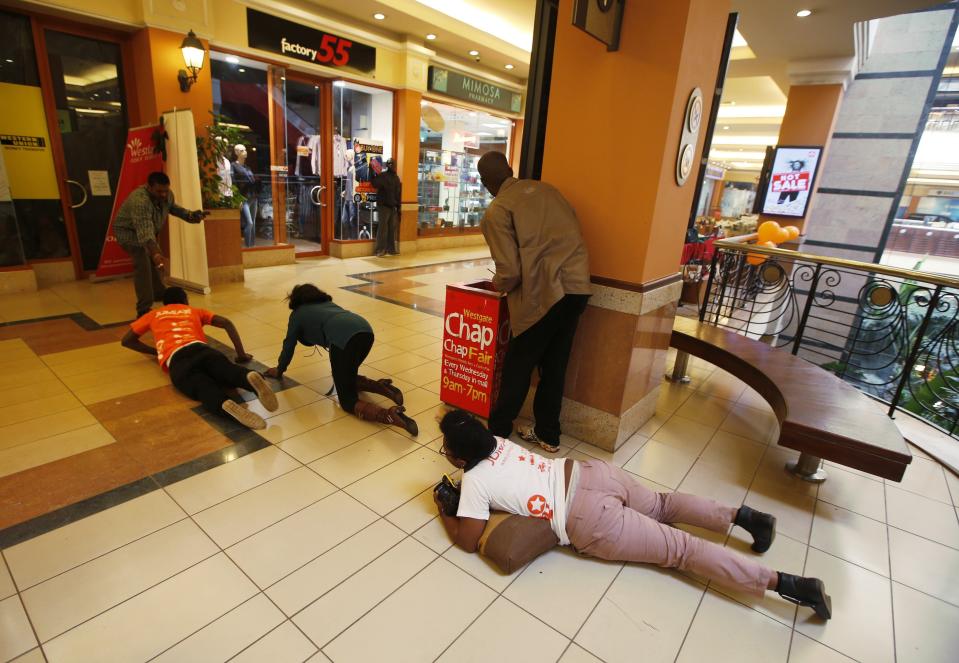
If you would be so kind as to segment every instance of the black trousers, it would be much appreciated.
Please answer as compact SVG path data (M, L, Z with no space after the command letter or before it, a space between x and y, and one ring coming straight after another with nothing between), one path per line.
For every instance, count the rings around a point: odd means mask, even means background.
M527 396L533 369L539 367L540 380L536 390L533 407L536 434L539 439L550 444L558 444L560 437L560 415L566 370L579 318L585 309L589 296L567 294L549 309L545 315L531 327L511 340L505 357L499 395L489 419L489 429L495 435L506 438L512 433L513 422L518 415Z
M229 397L226 390L236 388L253 390L247 378L250 369L234 363L218 351L203 343L197 343L184 347L175 353L169 363L170 378L175 388L188 397L201 402L208 411L222 415L222 405Z
M352 413L358 398L358 392L356 384L359 367L368 355L374 342L374 334L367 332L361 332L352 336L343 349L331 344L329 353L333 380L341 407L346 411Z

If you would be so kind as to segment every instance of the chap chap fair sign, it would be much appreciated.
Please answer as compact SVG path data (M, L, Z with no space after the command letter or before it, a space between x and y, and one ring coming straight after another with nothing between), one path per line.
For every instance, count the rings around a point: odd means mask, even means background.
M441 377L441 401L462 409L487 418L498 394L502 363L508 343L509 327L505 297L493 291L488 282L473 284L447 286Z

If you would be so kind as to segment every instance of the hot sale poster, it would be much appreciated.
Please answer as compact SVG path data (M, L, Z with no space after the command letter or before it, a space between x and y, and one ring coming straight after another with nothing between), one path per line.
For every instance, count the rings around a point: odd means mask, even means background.
M767 189L762 212L766 214L801 218L805 216L812 191L821 151L820 147L781 147L777 149Z

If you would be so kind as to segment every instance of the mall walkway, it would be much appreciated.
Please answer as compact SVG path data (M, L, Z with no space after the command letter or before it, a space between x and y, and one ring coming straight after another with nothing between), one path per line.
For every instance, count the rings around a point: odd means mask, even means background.
M557 548L513 576L502 576L480 557L451 548L431 503L431 487L449 467L438 453L440 322L445 283L484 277L489 261L481 250L455 250L395 259L320 260L246 272L247 282L192 301L232 318L256 360L272 366L286 325L285 293L294 282L312 281L370 320L378 339L366 373L394 377L421 429L418 439L345 415L326 394L331 384L327 357L298 350L277 410L261 436L204 417L172 388L150 359L122 349L117 342L133 300L129 281L96 285L73 283L37 294L0 297L0 546L0 661L471 661L850 661L954 661L959 632L959 480L918 450L902 484L892 484L834 466L822 487L798 482L781 470L791 452L775 446L776 420L758 395L730 375L694 360L692 385L663 387L657 415L613 455L565 437L563 455L613 460L659 491L682 490L771 511L779 517L779 536L763 561L782 570L823 577L833 597L834 619L824 624L776 596L760 601L708 586L701 579L655 568L589 560ZM751 555L739 532L727 536L695 532Z

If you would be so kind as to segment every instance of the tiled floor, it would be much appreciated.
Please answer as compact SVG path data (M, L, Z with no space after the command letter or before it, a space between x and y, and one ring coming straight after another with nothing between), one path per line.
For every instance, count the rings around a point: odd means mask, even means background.
M202 417L156 376L155 366L116 345L116 330L60 330L45 337L41 323L0 327L0 417L0 528L42 522L46 532L5 548L0 559L0 661L565 661L955 661L959 641L959 480L919 452L903 483L894 485L832 465L822 487L792 480L781 468L792 453L775 445L776 421L757 394L730 376L694 359L691 386L663 386L657 415L613 455L566 437L564 455L601 458L621 465L658 490L685 490L771 511L780 519L779 537L763 560L774 568L823 577L833 598L834 618L825 624L773 595L759 600L705 584L693 576L646 566L595 561L557 548L511 576L503 576L482 559L451 547L431 505L430 488L448 467L438 452L440 320L431 314L445 282L476 278L484 267L482 252L472 249L388 260L315 261L248 271L246 285L227 287L193 301L233 318L256 359L272 364L288 317L281 297L293 283L311 280L369 319L378 334L368 373L394 376L422 430L418 438L344 415L326 394L331 384L326 356L298 350L280 405L255 443ZM122 322L130 303L129 282L107 285L69 284L36 298L0 299L6 321L81 313L100 324ZM443 266L381 274L374 279L391 300L422 304L417 311L342 288L370 283L370 271L473 259ZM59 527L48 521L78 498L95 514ZM751 555L741 531L709 537ZM103 509L96 496L120 486L115 507ZM183 463L209 462L210 470L184 474Z

